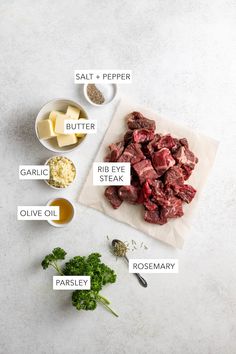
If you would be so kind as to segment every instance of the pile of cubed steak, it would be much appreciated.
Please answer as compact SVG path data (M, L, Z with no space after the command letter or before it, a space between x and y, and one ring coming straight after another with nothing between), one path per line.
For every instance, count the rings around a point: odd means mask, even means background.
M183 203L190 203L196 194L196 190L190 185L184 182L188 179L193 171L198 160L190 149L186 138L176 139L169 134L163 135L155 133L156 127L156 122L145 117L139 112L132 112L126 117L127 121L128 130L125 134L123 140L109 145L109 153L104 160L107 162L129 162L131 165L131 184L128 186L110 186L106 188L105 195L108 200L114 209L119 208L123 201L132 204L142 204L144 207L144 220L150 223L162 225L166 223L171 218L181 217L183 214Z

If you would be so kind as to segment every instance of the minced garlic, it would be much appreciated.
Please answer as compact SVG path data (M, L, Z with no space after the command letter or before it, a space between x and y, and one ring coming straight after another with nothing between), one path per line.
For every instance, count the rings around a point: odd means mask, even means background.
M57 188L64 188L68 186L74 181L76 174L76 170L74 165L72 161L69 159L65 157L57 156L58 157L54 157L49 160L48 164L50 168L50 178L48 181L49 184Z

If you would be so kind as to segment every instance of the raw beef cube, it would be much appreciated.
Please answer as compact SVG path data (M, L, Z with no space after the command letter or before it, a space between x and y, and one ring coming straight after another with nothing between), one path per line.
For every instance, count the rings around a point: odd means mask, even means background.
M166 171L175 164L175 160L172 156L169 149L165 148L164 148L156 152L152 155L152 162L155 169L157 173L158 177L162 176L164 173Z
M164 218L172 218L179 217L183 216L182 200L175 197L173 197L169 199L169 201L168 206L163 206L161 212L161 216Z
M170 198L175 196L175 195L174 191L172 187L168 185L167 186L166 184L164 189L166 198L165 203L162 204L165 205L169 205L169 202Z
M192 169L194 169L195 165L197 162L198 161L194 154L186 147L185 146L181 146L174 154L173 157L174 155L175 160L179 163L183 165L188 166Z
M181 166L182 169L184 180L187 180L191 175L193 170L188 166L184 165Z
M153 140L154 136L154 132L153 130L143 129L135 129L133 133L133 140L135 143L139 143L148 142L148 141Z
M145 129L149 129L155 131L156 127L155 121L144 117L140 112L133 112L127 115L127 122L128 128L133 130L136 129L144 128Z
M194 197L196 193L196 190L191 186L186 184L186 185L179 186L175 186L175 191L177 196L187 203L190 203Z
M116 162L121 155L124 149L124 144L123 142L119 142L114 144L109 145L110 152L105 159L105 161L110 162Z
M149 143L150 142L148 142L140 144L142 145L142 151L144 155L148 158L150 158L149 149L148 147Z
M148 199L152 193L152 190L149 184L150 181L146 180L142 187L143 194L146 201Z
M166 223L167 223L167 219L163 214L162 216L157 208L156 210L152 211L146 210L144 215L144 219L145 221L150 223L162 225Z
M119 198L118 193L118 187L114 186L110 186L106 188L105 193L104 193L106 197L114 209L115 209L119 208L122 203L122 200Z
M121 156L120 157L117 161L120 162L129 162L132 164L134 164L144 159L145 159L145 157L141 149L140 144L131 143L133 144L128 145Z
M133 138L133 130L129 130L125 133L124 138L124 142L126 146L130 144L131 142L132 144Z
M138 200L138 204L142 204L146 201L148 200L152 193L152 190L149 184L149 183L148 179L143 185L141 190L140 191L139 197Z
M142 184L148 179L153 180L151 179L156 179L158 176L152 165L151 161L145 159L133 165L133 168L138 176L141 184Z
M173 153L177 151L180 146L181 148L181 144L179 140L180 139L174 138L173 139L175 143L175 146L171 148L171 152Z
M145 203L144 201L144 205L146 210L153 211L157 209L158 207L158 205L152 201L148 199Z
M134 204L136 203L138 198L139 190L137 187L131 185L129 186L121 186L118 191L119 198L124 201L126 201L132 204Z
M134 171L132 167L131 168L131 184L136 187L140 189L141 187L140 182L138 177Z
M158 202L158 204L162 205L166 203L166 196L164 191L164 187L163 183L159 180L154 180L152 184L152 191L153 197L156 202Z
M145 152L144 152L147 157L151 157L152 154L156 151L157 151L157 144L161 136L159 134L155 134L155 135L152 141L151 140L145 148Z
M134 111L130 113L126 116L127 124L128 125L134 122L135 121L137 121L144 118L143 114L142 113L137 111ZM137 128L132 128L135 129Z
M164 178L165 184L167 184L171 186L176 184L180 185L184 183L184 180L183 171L180 166L173 166L165 173Z
M187 149L189 147L188 140L185 138L181 138L180 140L179 138L179 142L183 147L184 145Z
M170 149L174 147L176 145L174 139L172 138L170 134L169 134L162 136L157 143L157 148L159 149L166 148Z

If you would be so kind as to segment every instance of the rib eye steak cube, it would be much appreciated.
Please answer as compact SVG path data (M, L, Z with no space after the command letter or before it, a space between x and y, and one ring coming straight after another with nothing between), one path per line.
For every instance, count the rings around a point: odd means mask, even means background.
M162 149L156 152L152 155L152 162L155 169L158 177L162 176L167 170L175 164L175 160L172 156L170 150L166 148L162 148Z
M158 207L158 205L149 199L145 202L144 201L144 206L146 210L153 211L157 209Z
M144 204L144 202L146 202L152 194L152 190L149 184L150 181L148 180L146 180L143 184L139 194L138 203L139 204Z
M140 112L135 112L135 111L127 115L126 120L127 118L127 122L128 128L132 130L141 128L148 129L155 131L156 127L156 125L155 121L147 118L143 116Z
M106 197L114 209L115 209L119 208L123 201L119 198L118 191L118 187L114 186L110 186L105 189L105 193L104 193Z
M164 176L164 180L165 184L169 185L170 186L176 185L176 184L180 185L184 183L184 177L182 168L179 166L175 165L167 170Z
M187 203L190 203L194 197L196 193L196 190L190 185L184 184L186 185L176 185L174 189L176 196L177 196Z
M149 223L157 224L162 225L167 223L167 219L163 214L162 216L159 210L160 209L157 209L153 211L147 210L145 211L144 216L144 220Z
M163 136L158 140L157 144L157 148L159 149L166 148L170 149L176 146L176 144L174 140L171 136L172 135L168 134Z
M128 186L121 186L118 191L118 195L121 200L129 202L129 203L134 204L137 202L139 195L139 188L136 187L132 185Z
M124 143L122 140L121 142L110 144L109 147L110 151L108 155L106 156L105 161L110 162L116 162L121 155L124 149Z
M174 197L173 197L169 199L169 201L168 206L163 206L161 210L161 216L164 218L174 218L183 216L182 200L178 198Z
M139 178L140 182L140 184L142 184L148 179L153 180L151 179L156 179L158 176L152 165L151 161L146 159L145 159L133 165L133 168L137 174Z
M129 130L125 133L124 138L124 142L125 146L126 146L132 143L133 141L133 130Z
M195 165L198 161L198 160L195 156L192 151L191 151L185 146L181 146L173 155L173 156L178 163L191 168L192 169L194 169Z
M166 196L164 188L164 185L162 181L158 179L154 181L153 180L152 187L152 191L153 199L160 205L165 205L166 201Z
M135 129L133 133L133 140L135 143L139 143L148 142L154 139L154 132L153 130L143 129Z
M120 162L130 162L131 164L132 165L144 159L145 159L145 157L141 149L141 145L136 143L132 143L126 147L122 154L117 161Z

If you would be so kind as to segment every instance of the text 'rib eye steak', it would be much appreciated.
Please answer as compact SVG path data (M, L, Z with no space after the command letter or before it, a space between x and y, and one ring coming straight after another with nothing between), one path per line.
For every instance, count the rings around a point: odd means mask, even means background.
M105 193L106 198L114 209L119 208L123 201L132 204L142 204L144 208L144 219L146 222L160 225L167 223L169 219L180 217L184 215L183 208L184 203L190 203L195 196L196 190L190 185L185 183L192 173L198 161L198 159L190 149L189 144L186 138L179 139L168 134L163 135L155 133L156 125L155 121L145 117L142 113L134 111L126 116L127 125L129 130L125 134L123 140L109 145L109 152L105 159L108 162L127 162L131 164L131 184L128 186L111 186L106 188Z

